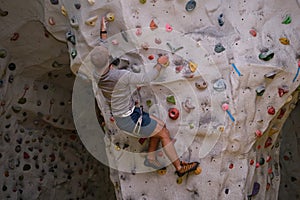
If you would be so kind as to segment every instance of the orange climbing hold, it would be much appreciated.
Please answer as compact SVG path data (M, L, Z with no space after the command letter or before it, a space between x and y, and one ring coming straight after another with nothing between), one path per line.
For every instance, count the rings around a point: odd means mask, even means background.
M158 27L154 20L152 19L150 23L150 28L152 31L158 28Z

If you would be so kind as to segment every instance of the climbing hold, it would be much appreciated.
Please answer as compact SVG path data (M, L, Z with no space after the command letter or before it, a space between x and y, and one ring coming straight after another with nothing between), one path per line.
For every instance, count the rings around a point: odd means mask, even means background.
M141 44L141 48L145 50L146 51L149 49L150 45L146 42L145 42Z
M27 171L31 169L31 166L29 164L25 164L23 167L23 171Z
M272 145L272 138L270 137L268 137L265 143L264 149L265 148L266 148Z
M276 77L277 72L275 71L273 71L264 75L265 78L274 79L275 75Z
M138 1L142 4L145 4L147 0L140 0Z
M251 196L253 196L257 195L260 189L260 184L256 182L255 182L253 186L253 188Z
M12 106L12 109L14 113L19 113L20 112L22 108L19 106L16 105Z
M216 53L220 53L224 51L225 49L225 48L221 43L217 43L219 44L216 44L214 50Z
M141 67L138 65L133 64L131 67L133 72L136 73L140 73L141 71Z
M90 5L94 5L95 4L95 0L88 0L88 2Z
M182 177L178 177L176 180L177 185L178 184L182 184L183 180L183 178Z
M175 108L171 108L168 110L168 114L171 119L174 120L178 119L179 115L179 110Z
M260 166L261 165L264 165L265 161L265 160L262 156L259 161Z
M152 31L158 28L157 24L155 22L153 18L150 23L150 28Z
M196 106L192 105L191 99L189 98L187 98L185 102L182 102L182 106L186 112L191 113L189 112L193 109L195 109L195 107Z
M229 109L229 105L227 103L223 103L222 106L222 110L227 112L227 113L232 121L234 122L236 120L234 118L228 109Z
M128 39L127 32L126 32L123 30L121 30L121 34L123 38L127 43L128 41Z
M256 89L257 96L262 96L264 94L265 90L265 86L260 86L257 88Z
M218 18L218 22L220 26L223 26L224 24L224 14L220 14Z
M81 8L81 4L79 3L75 3L74 5L76 9L80 9Z
M50 2L54 5L56 5L60 2L57 0L50 0Z
M67 16L68 12L67 14L67 11L63 5L61 7L61 13L65 16Z
M213 85L213 87L216 91L221 92L225 90L226 88L225 80L224 79L220 79L216 81Z
M159 45L160 43L161 45L161 39L157 38L155 38L155 43Z
M8 65L8 69L11 71L13 71L17 68L16 67L15 63L11 63Z
M273 106L269 106L268 109L268 114L272 115L276 114L274 113L276 112L274 107Z
M256 130L255 133L257 137L261 137L263 134L260 130Z
M298 66L297 71L294 78L293 77L293 82L295 82L300 72L300 60L298 60Z
M142 35L142 30L139 26L139 28L137 28L135 34L138 36Z
M0 49L0 58L5 58L7 55L7 51L4 49Z
M14 79L14 76L13 75L9 75L8 81L9 83L13 83Z
M167 102L172 104L176 105L175 97L172 95L170 97L169 95L166 99Z
M207 87L207 82L202 79L201 79L195 82L195 84L196 88L200 89L200 90L208 88Z
M192 73L194 73L197 69L198 65L195 63L190 61L189 64L189 68Z
M20 104L25 104L27 100L25 97L23 97L19 99L18 102Z
M279 38L279 40L281 43L281 44L285 45L289 45L290 43L289 39L287 38Z
M176 66L175 68L175 72L178 73L180 73L184 67L181 65L180 66Z
M75 28L76 30L79 26L79 24L77 19L74 15L72 18L71 16L70 23L71 27Z
M113 39L115 40L112 40L112 44L114 45L118 45L119 43L117 39Z
M115 18L115 14L111 12L110 12L106 14L106 20L109 22L113 22Z
M292 20L291 16L290 15L286 15L283 20L282 23L283 24L290 24Z
M234 165L235 164L231 163L230 162L229 169L233 169Z
M166 26L165 27L167 32L171 32L173 29L171 25L170 24L166 24Z
M271 156L267 156L266 163L267 161L267 163L271 161L272 157Z
M289 92L289 90L288 86L284 85L282 87L278 88L278 93L281 98L284 94L285 94Z
M196 1L194 0L189 0L186 5L185 7L186 11L190 12L194 10L196 6Z
M152 101L150 100L146 100L146 105L149 107L153 106L152 105Z
M252 158L249 162L250 165L253 165L254 164L254 160Z
M271 60L274 56L274 52L270 51L271 50L267 50L262 52L259 54L259 59L264 60L262 61L267 61Z
M254 37L258 36L257 35L257 34L256 30L252 29L248 32Z
M286 108L281 108L279 112L279 116L278 114L277 119L282 119L286 111Z
M156 57L152 54L148 56L149 61L150 60L152 60Z
M48 21L50 25L55 25L55 22L53 17L49 17Z
M95 26L96 22L98 18L97 14L96 16L91 17L85 21L85 24L91 26Z
M76 49L72 49L71 52L71 57L74 59L77 55L77 50Z
M75 36L74 35L71 31L68 31L66 34L66 39L74 45L76 44Z
M10 39L11 41L15 41L18 40L19 36L20 36L19 33L15 33L17 32L13 33L13 35Z
M8 11L3 11L1 8L0 10L0 15L3 16L3 17L8 15Z
M23 158L25 159L29 159L30 157L30 156L27 152L23 152Z

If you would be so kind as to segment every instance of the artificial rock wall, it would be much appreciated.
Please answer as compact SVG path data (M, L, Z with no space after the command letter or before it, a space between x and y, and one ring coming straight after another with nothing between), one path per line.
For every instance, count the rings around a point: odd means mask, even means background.
M146 72L160 53L168 53L171 63L154 83L141 89L142 102L147 110L163 118L166 122L182 159L186 161L195 160L200 162L203 171L199 176L190 175L177 185L173 167L169 164L162 151L157 152L159 159L168 165L167 174L162 176L148 170L142 164L143 154L133 156L127 152L141 153L147 149L147 142L121 133L110 120L101 96L94 86L94 91L106 122L105 148L111 169L110 174L117 199L276 199L281 186L281 198L290 197L299 198L299 190L291 189L293 193L285 191L296 185L299 179L296 169L289 171L289 165L285 169L286 179L280 179L280 160L292 160L288 150L280 154L280 130L298 100L298 65L300 46L299 25L300 10L298 1L283 2L278 0L240 1L190 1L176 0L95 1L91 0L77 1L48 0L37 3L33 1L25 4L14 2L1 2L1 19L6 29L1 32L1 95L2 103L1 126L2 142L1 151L2 175L2 197L51 197L63 196L71 198L114 198L105 175L108 171L86 152L75 133L71 105L74 74L88 82L92 79L92 67L89 62L89 53L95 45L107 46L113 56L121 58L123 67L138 73ZM90 135L80 132L79 136L88 151L97 158L102 147L92 142L98 140L99 134ZM108 13L114 14L114 20L107 20L108 39L103 41L99 37L102 16L106 17ZM174 107L180 110L180 118L174 121L167 117L167 110ZM221 110L225 101L229 106L228 111ZM296 117L288 123L298 123ZM193 106L186 106L187 99ZM283 140L288 131L281 135ZM86 95L94 95L89 90ZM175 102L169 100L173 95Z

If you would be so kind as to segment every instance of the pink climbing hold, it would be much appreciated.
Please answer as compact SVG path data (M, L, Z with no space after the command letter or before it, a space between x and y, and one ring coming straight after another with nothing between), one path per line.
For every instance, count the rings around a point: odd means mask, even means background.
M136 33L134 33L138 36L142 35L142 30L139 26L136 30Z
M166 26L165 27L167 32L171 32L173 29L171 25L170 24L166 24Z
M270 162L272 158L271 156L267 156L266 162Z
M257 137L261 137L262 136L262 132L260 130L256 130L255 133Z
M229 105L227 103L223 103L225 104L222 104L222 110L227 111L229 109Z
M257 161L256 166L257 169L258 167L259 169L260 165Z

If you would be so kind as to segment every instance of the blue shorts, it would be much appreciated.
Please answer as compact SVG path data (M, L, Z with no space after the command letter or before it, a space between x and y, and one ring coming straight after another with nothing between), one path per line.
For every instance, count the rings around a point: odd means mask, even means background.
M133 132L137 122L141 114L141 112L140 108L136 107L131 115L126 117L114 117L116 124L120 129L125 131L131 133L135 134ZM138 137L149 137L154 131L157 125L157 123L155 120L151 119L148 113L144 112L142 114L142 123L140 129L139 135L136 135Z

